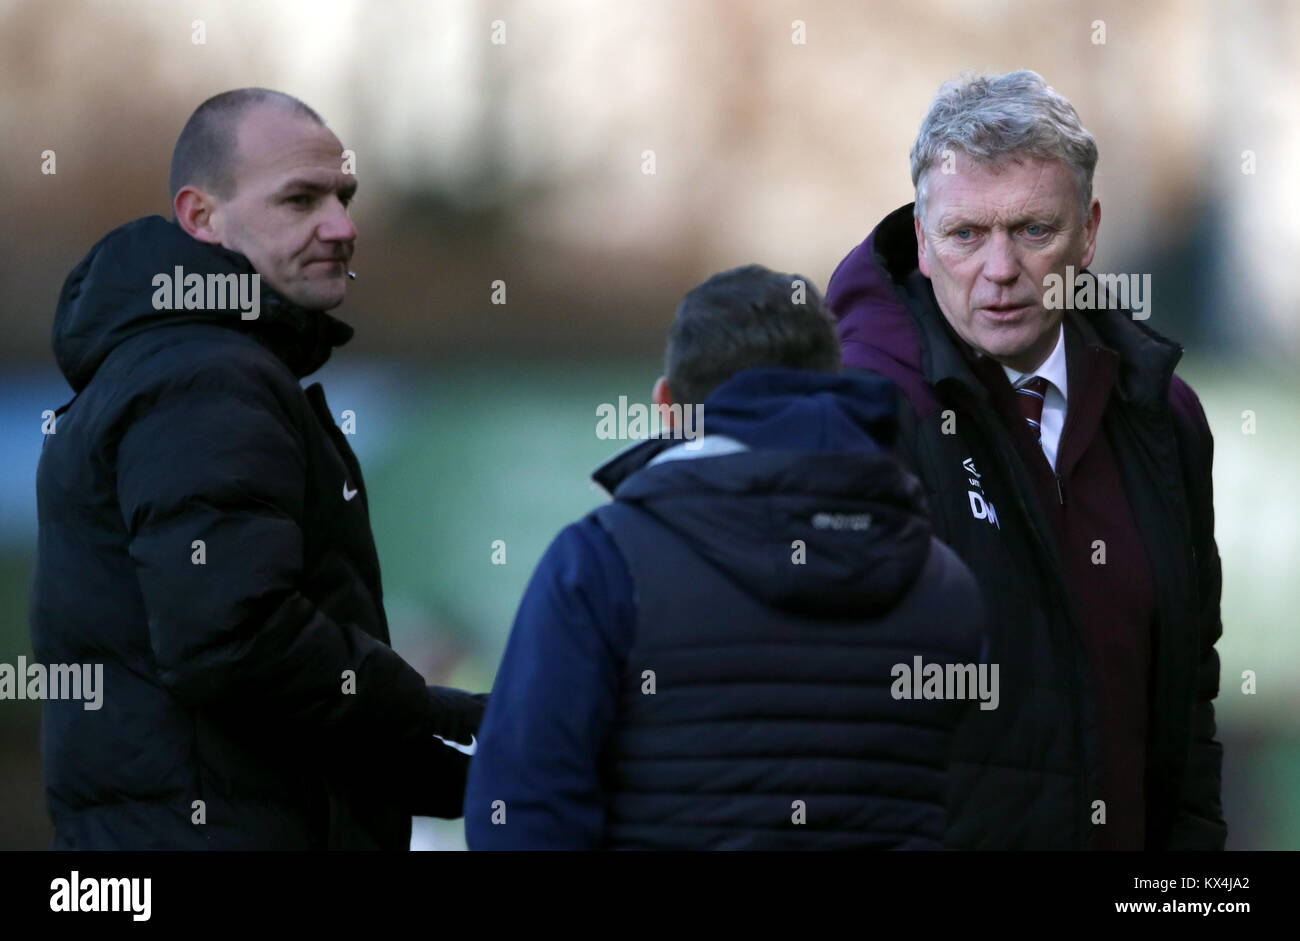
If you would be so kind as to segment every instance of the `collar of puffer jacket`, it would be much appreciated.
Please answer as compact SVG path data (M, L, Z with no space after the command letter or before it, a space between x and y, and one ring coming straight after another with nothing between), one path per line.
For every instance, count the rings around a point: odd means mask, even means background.
M333 349L348 342L355 332L350 325L322 311L307 310L294 304L260 278L259 317L246 321L232 304L225 309L155 309L156 276L171 275L178 266L188 275L250 275L256 272L245 255L193 239L176 224L154 214L120 226L99 240L65 280L54 319L52 344L58 366L78 394L86 385L109 353L126 338L158 326L189 322L215 323L248 332L274 352L299 379L312 373L327 361Z

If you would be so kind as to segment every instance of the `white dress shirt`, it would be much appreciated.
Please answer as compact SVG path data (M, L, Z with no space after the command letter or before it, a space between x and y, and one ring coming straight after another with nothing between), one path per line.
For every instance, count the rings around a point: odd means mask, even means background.
M1001 366L1014 389L1036 376L1040 376L1048 382L1040 425L1041 442L1044 454L1055 472L1059 444L1065 421L1068 397L1068 386L1064 332L1063 324L1059 330L1057 342L1052 352L1036 370L1026 373L1021 373L1005 365Z

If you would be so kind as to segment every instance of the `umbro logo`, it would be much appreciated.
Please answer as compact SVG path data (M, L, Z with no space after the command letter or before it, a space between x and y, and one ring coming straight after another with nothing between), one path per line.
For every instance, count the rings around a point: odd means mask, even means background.
M356 489L350 489L346 481L345 480L343 487L343 496L346 501L350 501L356 496L359 491Z

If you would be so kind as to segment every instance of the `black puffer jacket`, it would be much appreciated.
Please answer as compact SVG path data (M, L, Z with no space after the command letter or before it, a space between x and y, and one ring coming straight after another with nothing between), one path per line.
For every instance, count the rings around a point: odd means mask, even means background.
M39 551L29 607L33 647L42 663L103 663L102 709L86 710L80 701L46 701L43 716L44 771L57 848L408 848L411 814L459 817L468 758L433 735L470 743L484 698L431 686L390 647L365 488L355 456L330 414L321 386L299 386L353 330L328 314L301 310L263 284L260 317L245 322L237 310L155 310L153 278L159 273L252 274L244 256L198 242L160 216L123 225L96 244L63 285L52 341L59 366L76 393L45 441L38 472Z

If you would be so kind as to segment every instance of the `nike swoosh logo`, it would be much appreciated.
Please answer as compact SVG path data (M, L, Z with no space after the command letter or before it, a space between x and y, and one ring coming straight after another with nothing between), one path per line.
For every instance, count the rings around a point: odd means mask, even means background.
M343 487L343 494L345 501L350 501L358 492L357 488L350 490L345 480Z
M471 742L468 746L442 737L435 733L434 737L438 739L449 747L469 756L473 756L477 750L477 741L475 736L471 734Z

